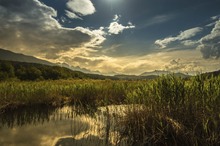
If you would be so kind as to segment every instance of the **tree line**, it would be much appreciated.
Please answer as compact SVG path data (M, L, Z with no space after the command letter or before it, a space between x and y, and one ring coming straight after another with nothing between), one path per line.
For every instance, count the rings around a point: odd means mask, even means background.
M89 78L89 76L81 72L77 71L73 71L67 68L62 67L58 66L51 66L33 63L29 63L10 61L4 61L0 60L0 80L7 80L11 79L28 80L34 81L39 80L56 80L61 79L78 78L80 79L85 78Z

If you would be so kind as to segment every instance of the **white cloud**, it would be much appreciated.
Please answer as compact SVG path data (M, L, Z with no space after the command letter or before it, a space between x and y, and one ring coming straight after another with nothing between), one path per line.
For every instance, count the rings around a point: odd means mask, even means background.
M215 15L217 16L213 16L212 15L211 20L215 20L220 19L220 15Z
M214 22L207 24L206 27L213 27L214 26L216 22Z
M129 21L127 26L125 26L119 23L119 18L120 20L121 15L116 15L118 14L114 15L113 22L110 23L109 27L107 27L109 35L114 34L118 34L123 32L124 30L129 29L135 28L135 25L134 25L130 22Z
M155 43L157 45L161 48L166 48L168 44L169 44L175 41L180 41L185 40L191 38L195 36L204 29L200 28L202 27L197 27L193 28L180 32L178 36L173 37L169 37L162 39L156 40Z
M113 21L119 21L119 18L122 16L115 14L117 15L114 15Z
M82 21L82 18L78 16L74 13L67 10L65 10L66 14L66 16L72 19L81 19Z
M193 46L198 45L199 42L197 41L189 40L185 40L180 43L186 46Z
M126 26L122 26L124 25L117 23L119 22L114 22L110 23L110 24L108 28L108 32L111 34L118 34L122 32L127 29L131 29L136 27L130 23Z
M204 58L219 58L220 56L220 20L219 20L217 21L216 21L214 26L211 32L210 33L199 40L200 44L198 47L198 48L201 52L202 53Z
M168 64L167 62L167 65L165 65L165 69L172 72L182 72L186 73L195 74L200 72L205 69L204 68L204 67L199 65L199 62L191 60L188 60L184 59L184 60L177 58L179 59L175 59L171 60Z
M132 22L131 23L129 20L128 25L132 26L133 25Z
M51 7L45 5L37 0L8 0L4 2L1 2L0 11L0 47L16 52L34 56L52 61L52 62L70 60L77 56L86 58L89 60L90 57L94 57L102 56L101 50L98 56L96 54L100 49L103 43L106 39L106 36L109 35L107 27L102 27L95 29L79 27L73 28L65 28L53 17L57 17L57 12ZM134 27L130 22L127 26L122 26L121 32L125 29ZM61 22L67 22L68 20L63 18L59 18ZM72 17L76 17L69 11L65 12ZM20 5L16 5L13 2L22 4ZM7 3L11 3L13 5L7 5ZM93 63L98 62L93 59ZM73 56L68 56L68 53L72 55ZM26 5L22 5L23 2Z
M211 19L210 17L211 21L210 23L205 26L207 27L211 27L215 26L216 22L216 21L220 20L220 15L214 15L216 16L212 16Z
M91 40L83 45L86 47L94 47L99 48L100 46L106 39L105 37L106 33L104 30L104 27L100 27L99 29L94 30L88 29L90 28L77 27L74 29L89 35L91 38Z
M79 18L79 16L83 16L90 15L96 12L96 10L93 4L90 0L69 0L66 4L67 8L77 15Z
M61 26L57 20L52 17L57 17L57 12L52 8L44 4L37 0L8 0L6 1L1 1L0 12L0 47L13 51L30 55L47 58L58 58L57 53L63 50L68 50L72 47L78 47L82 45L91 41L91 36L79 30L72 28L65 28ZM7 4L10 3L10 5Z
M160 39L155 41L156 46L157 45L162 49L168 47L166 46L172 42L178 40L174 37L167 37L167 38L160 40Z
M191 38L195 36L204 29L200 28L202 27L197 27L193 28L186 30L182 32L179 32L181 33L177 36L177 40L183 40Z
M183 72L192 74L200 72L212 71L220 68L219 61L215 60L210 60L202 58L199 50L178 50L169 52L165 52L153 53L141 56L135 56L115 57L111 57L103 54L90 48L82 47L77 48L73 48L68 51L64 51L58 55L61 57L59 58L61 62L65 62L71 65L76 66L80 66L81 68L85 68L94 71L98 71L105 74L134 74L138 75L142 73L147 71L160 70L167 70L175 72Z
M144 72L158 70L166 70L176 72L183 72L192 74L194 73L210 71L217 70L215 69L220 68L220 65L218 61L214 60L206 60L202 58L200 52L197 50L177 50L177 51L154 53L153 53L142 56L135 56L117 57L105 59L98 65L96 69L102 72L113 72L125 74L129 73L130 74L134 74L138 75ZM108 67L107 69L104 67ZM211 66L209 65L212 64Z

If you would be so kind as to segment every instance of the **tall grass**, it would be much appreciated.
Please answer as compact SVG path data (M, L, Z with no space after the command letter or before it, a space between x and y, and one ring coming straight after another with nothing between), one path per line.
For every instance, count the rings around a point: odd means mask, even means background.
M114 104L131 104L140 105L141 109L136 107L128 109L125 113L118 121L119 131L121 138L127 139L128 145L182 145L220 145L220 77L212 77L208 78L203 76L197 76L187 79L180 78L173 75L166 76L162 76L154 80L144 81L123 81L101 80L68 80L50 81L28 82L0 82L0 108L15 107L23 105L34 105L38 104L55 105L55 106L67 103L73 103L76 105L81 105L91 110L92 110L99 106Z
M33 105L39 104L54 105L58 105L68 103L72 103L86 105L92 105L96 106L112 104L118 104L123 103L126 97L126 90L130 90L129 88L136 85L132 83L127 81L117 81L105 80L107 81L99 80L60 80L56 81L49 81L27 82L18 82L14 81L0 82L0 107L4 108L11 107L15 107L23 105Z
M146 85L144 84L140 87L136 89L127 97L135 99L134 102L140 103L139 101L145 105L145 108L133 108L127 111L125 116L121 122L120 126L122 126L121 135L128 138L129 145L196 145L194 146L220 145L220 77L205 78L201 76L197 76L190 79L183 79L170 75L168 76L163 76Z

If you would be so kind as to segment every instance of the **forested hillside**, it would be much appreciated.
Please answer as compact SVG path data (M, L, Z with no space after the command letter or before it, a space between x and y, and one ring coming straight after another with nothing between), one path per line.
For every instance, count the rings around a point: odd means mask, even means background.
M68 79L111 79L115 80L119 79L117 77L100 75L98 74L88 74L78 71L74 71L70 69L64 67L58 66L52 66L34 63L11 61L0 60L0 81L5 80L14 80L14 79L30 81L43 80L49 80Z
M73 71L69 69L63 67L55 66L49 66L40 64L30 63L19 62L9 61L0 61L0 80L16 79L23 80L33 80L31 81L38 80L55 80L59 79L78 78L89 78L89 75L87 75L81 72L77 71Z

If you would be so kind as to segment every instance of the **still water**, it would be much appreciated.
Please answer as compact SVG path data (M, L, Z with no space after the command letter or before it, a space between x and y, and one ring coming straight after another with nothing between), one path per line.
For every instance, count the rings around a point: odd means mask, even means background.
M116 145L121 146L126 146L126 140L120 139L119 133L118 131L120 127L116 124L120 118L119 113L123 114L124 107L118 106L112 106L102 107L98 108L95 112L86 112L83 108L79 108L74 106L67 106L60 108L49 107L45 106L37 107L31 106L33 107L20 108L13 110L1 111L0 116L0 146L112 146Z

